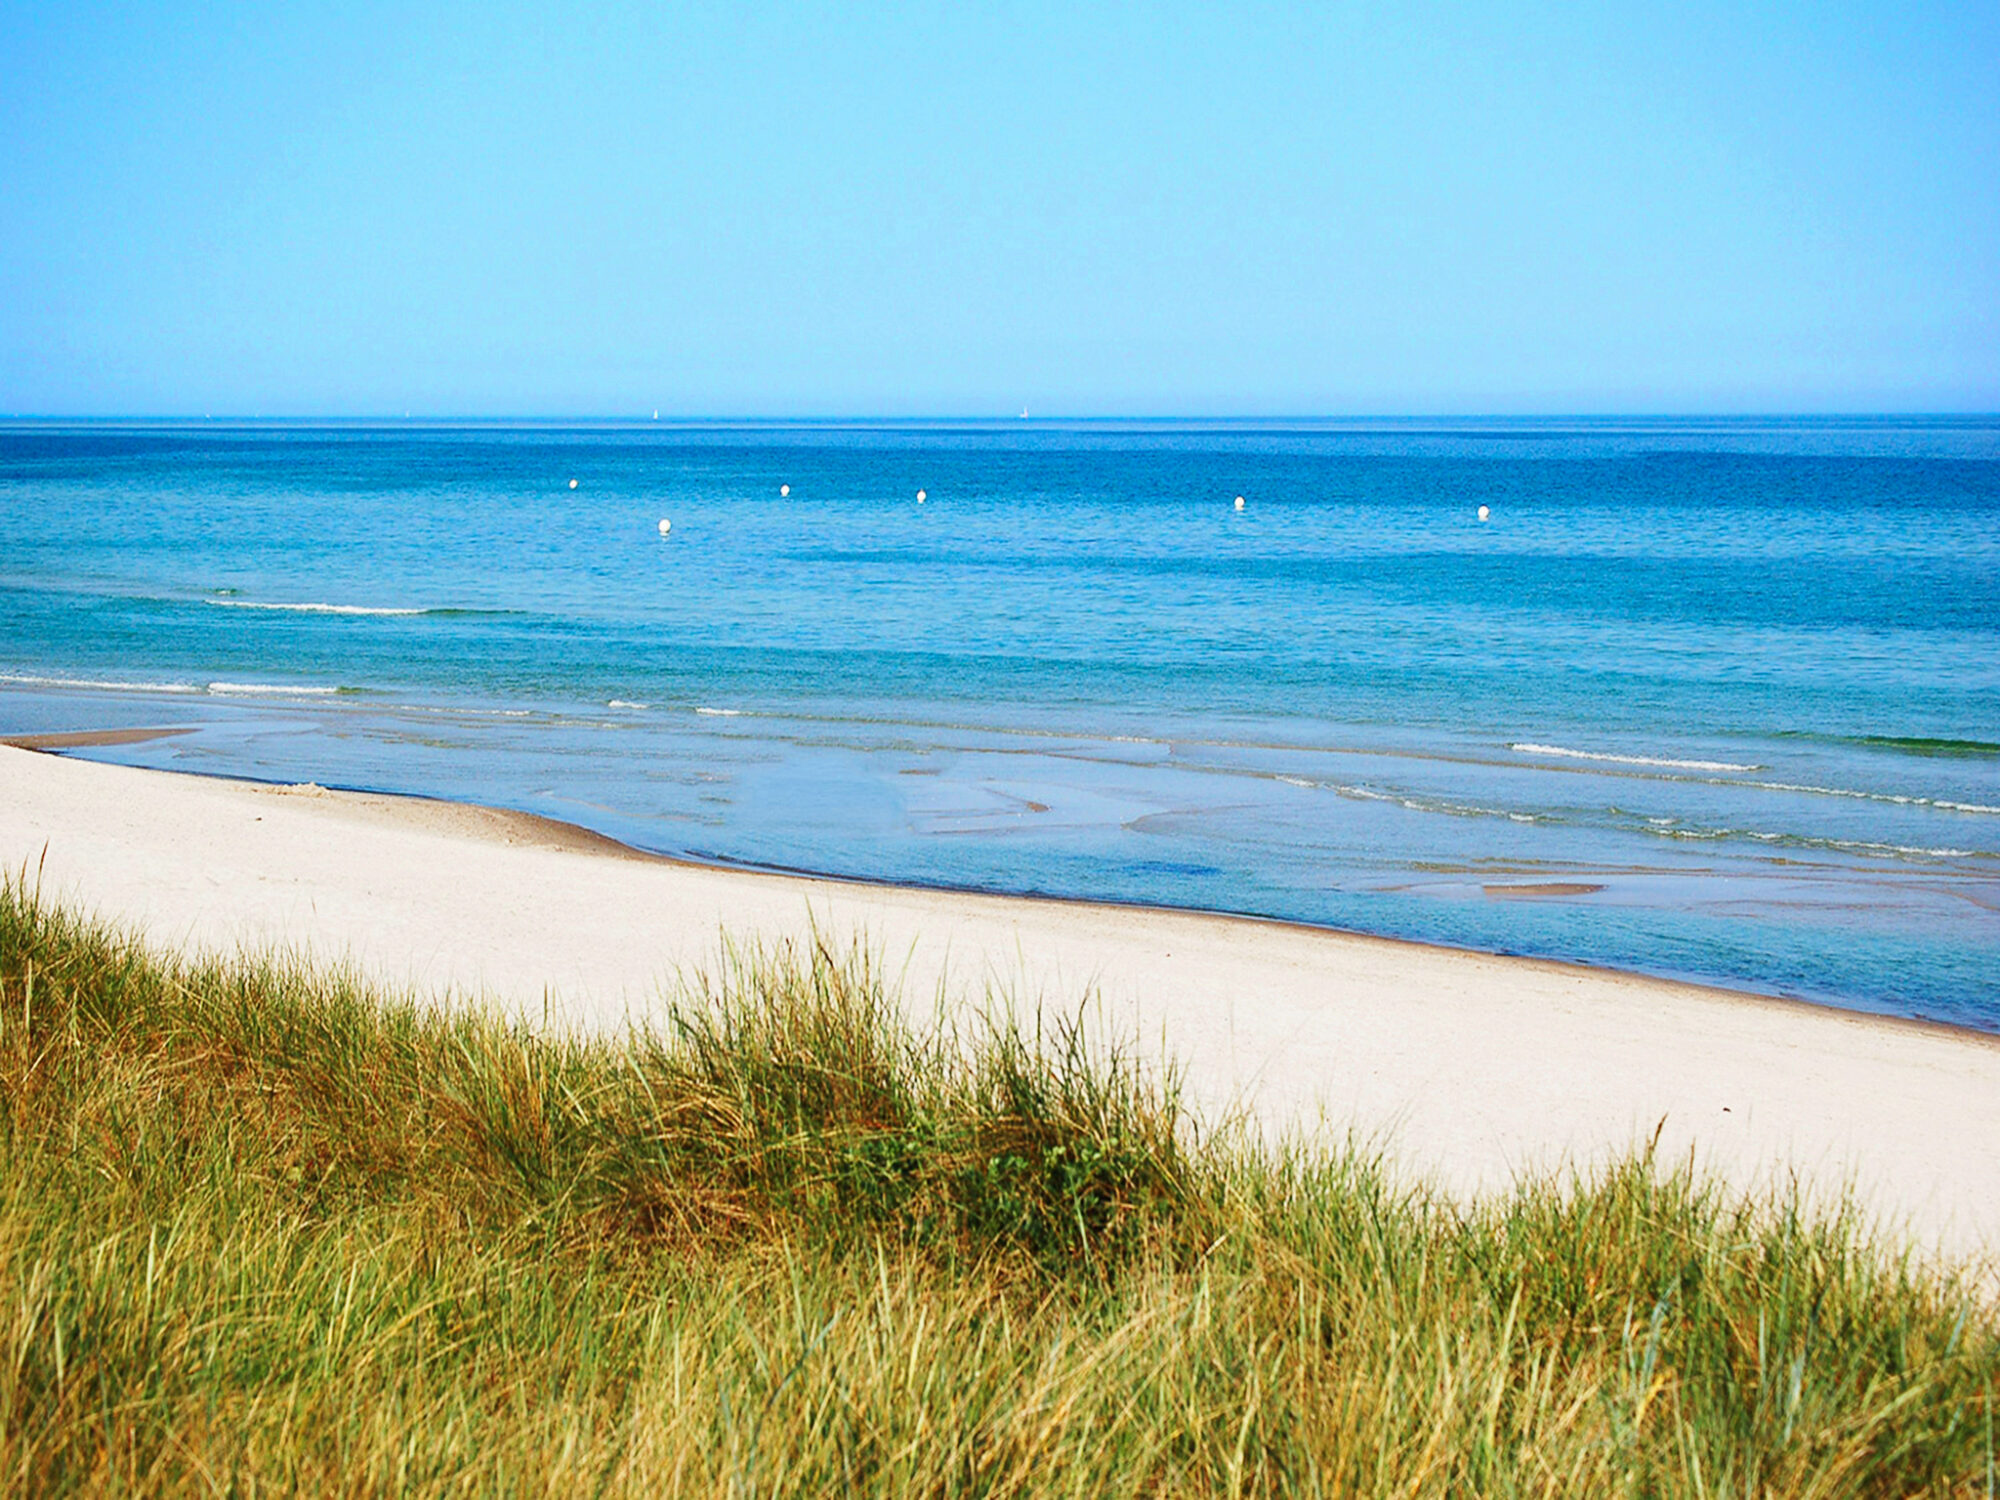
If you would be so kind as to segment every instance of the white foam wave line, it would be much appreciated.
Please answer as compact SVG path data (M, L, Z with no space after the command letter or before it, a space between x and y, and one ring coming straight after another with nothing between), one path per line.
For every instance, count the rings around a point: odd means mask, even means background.
M697 706L694 711L697 715L732 717L741 716L742 711L737 709L717 708L702 706Z
M1325 788L1352 799L1393 803L1411 811L1462 817L1502 817L1517 823L1532 824L1544 821L1539 817L1510 810L1441 802L1433 802L1378 791L1364 786L1321 783L1281 775L1274 778L1284 783L1310 788Z
M338 694L339 690L336 686L313 685L290 686L275 684L255 684L219 682L208 683L206 690L209 694L234 696L255 695L286 696L322 696Z
M641 710L649 708L649 704L615 698L607 701L607 707L614 709Z
M1986 815L2000 815L2000 807L1929 798L1913 795L1886 793L1814 785L1756 781L1725 783L1757 788L1880 802L1904 806L1929 807L1952 811Z
M1702 760L1632 756L1586 751L1563 747L1524 742L1510 744L1507 748L1519 753L1623 764L1710 771L1747 772L1762 769L1761 765Z
M114 680L80 679L20 674L0 674L0 682L26 686L41 686L116 691L180 694L199 694L205 690L199 685L183 683L155 683Z
M1692 841L1709 841L1735 837L1764 843L1862 853L1944 858L1982 858L1983 851L1952 847L1907 846L1881 842L1782 834L1766 831L1729 828L1676 828L1648 829L1661 836Z
M202 601L213 606L266 611L353 616L412 616L427 613L426 609L410 607L375 607L321 603L286 603L210 598Z

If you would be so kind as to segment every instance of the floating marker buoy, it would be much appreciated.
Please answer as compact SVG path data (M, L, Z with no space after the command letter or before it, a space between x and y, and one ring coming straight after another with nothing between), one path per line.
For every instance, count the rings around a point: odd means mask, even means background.
M1240 495L1234 499L1234 509L1240 512L1244 510L1246 502L1244 497Z
M666 518L662 518L658 524L658 528L659 534L663 537L667 536L671 530L671 524L670 520Z
M925 503L927 496L927 491L920 489L916 495L916 499L919 504Z
M780 489L780 493L782 497L788 497L790 492L789 484L781 484Z
M1489 506L1481 505L1478 509L1477 515L1479 520L1483 522L1488 520L1490 516Z
M568 487L572 490L578 488L579 481L574 478L568 481Z

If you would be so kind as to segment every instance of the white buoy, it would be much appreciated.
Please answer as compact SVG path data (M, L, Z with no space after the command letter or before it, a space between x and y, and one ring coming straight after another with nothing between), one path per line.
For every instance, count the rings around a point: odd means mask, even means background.
M781 484L780 489L781 497L788 497L790 492L790 488L789 484Z
M671 524L670 520L666 518L661 518L658 524L658 531L661 536L665 537L671 532Z
M1479 520L1483 522L1489 520L1490 516L1489 506L1481 505L1478 509L1477 515Z
M917 503L921 504L925 503L927 496L927 491L920 489L916 495Z
M572 490L578 488L579 481L573 478L568 481L568 487Z
M1244 511L1246 503L1245 497L1238 495L1234 501L1234 509L1239 512Z

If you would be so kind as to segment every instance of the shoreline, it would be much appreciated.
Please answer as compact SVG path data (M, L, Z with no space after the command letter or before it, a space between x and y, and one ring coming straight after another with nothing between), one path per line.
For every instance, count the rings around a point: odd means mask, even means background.
M1830 1194L1851 1183L1865 1211L1933 1246L1979 1257L2000 1252L2000 1037L1968 1029L1546 959L1497 955L1270 919L1160 907L962 892L693 863L651 853L540 815L423 798L130 768L13 747L0 750L0 858L32 874L43 857L45 891L173 950L278 951L340 965L419 998L495 1005L529 1020L602 1032L658 1017L675 975L715 969L724 940L864 942L911 1011L967 1022L991 1006L1088 1018L1090 1033L1178 1064L1198 1117L1239 1119L1269 1136L1346 1137L1387 1153L1448 1193L1503 1190L1526 1174L1589 1166L1658 1134L1662 1161L1686 1158L1745 1188L1790 1174Z
M1900 1015L1770 990L1749 989L1690 976L1439 942L1255 913L1000 888L903 881L743 860L707 860L646 849L573 822L515 808L377 788L270 781L227 773L125 766L95 761L85 763L300 795L326 795L359 806L405 809L412 818L478 837L696 870L722 872L848 888L1030 903L1111 913L1130 912L1260 926L1433 953L1456 954L1545 969L1553 973L1611 977L1701 991L1732 1002L1791 1008L1967 1041L2000 1050L2000 1032L1924 1017ZM194 732L188 726L55 732L0 737L0 745L63 758L68 750L139 743ZM1570 891L1569 885L1484 886L1488 899L1528 899Z
M926 706L923 712L849 718L836 703L793 713L682 702L578 701L374 696L215 700L61 690L55 678L35 678L11 710L12 728L73 733L85 725L192 727L191 737L115 748L50 744L92 758L196 774L332 784L534 811L694 864L1053 900L1087 900L1251 916L1509 956L1528 957L2000 1034L1991 973L2000 897L1976 813L2000 799L1977 787L1929 788L1972 799L1960 806L1812 765L1774 772L1777 741L1756 752L1646 742L1578 750L1435 727L1401 737L1358 725L1308 734L1232 725L1088 725ZM1771 774L1734 781L1643 756L1699 753ZM1850 827L1827 820L1949 818L1965 827Z

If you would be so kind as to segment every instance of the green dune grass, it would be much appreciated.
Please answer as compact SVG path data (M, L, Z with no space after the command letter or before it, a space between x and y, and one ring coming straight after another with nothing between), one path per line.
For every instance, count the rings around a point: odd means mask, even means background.
M994 1027L968 1042L910 1031L863 953L783 950L745 954L687 992L656 1034L579 1041L373 994L346 978L276 962L164 961L9 884L0 898L0 1483L11 1493L1175 1495L1991 1495L2000 1320L1980 1281L1873 1242L1853 1213L1811 1214L1784 1196L1748 1201L1644 1153L1589 1179L1535 1179L1469 1210L1423 1192L1363 1153L1201 1138L1163 1080L1060 1029L1041 1039Z

